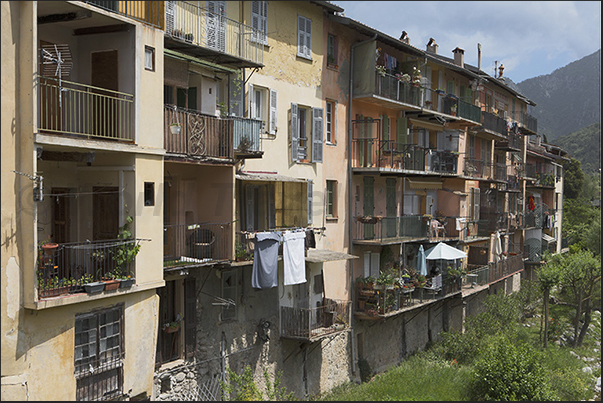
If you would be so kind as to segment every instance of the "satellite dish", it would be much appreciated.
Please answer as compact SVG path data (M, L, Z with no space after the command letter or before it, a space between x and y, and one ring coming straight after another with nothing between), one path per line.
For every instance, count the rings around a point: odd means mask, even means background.
M71 52L68 44L53 44L51 45L43 45L41 49L42 67L42 75L49 77L58 77L60 91L67 91L61 88L61 79L64 77L68 77L71 73L73 64ZM61 108L61 97L59 97L59 105Z

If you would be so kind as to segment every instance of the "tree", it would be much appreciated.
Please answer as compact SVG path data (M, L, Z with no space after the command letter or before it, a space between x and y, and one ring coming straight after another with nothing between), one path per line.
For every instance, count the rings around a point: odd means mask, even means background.
M566 161L563 163L564 181L564 186L563 193L566 198L570 199L574 199L578 197L581 193L584 180L584 174L581 168L581 164L579 160L577 160L572 157L570 161Z
M545 348L547 347L548 339L548 327L549 321L548 317L549 313L548 309L551 289L559 283L560 276L562 255L556 255L550 258L547 254L546 259L546 264L542 266L538 274L538 283L543 295L544 328L544 332L543 343ZM541 333L542 331L542 325L541 327Z
M574 331L573 347L581 345L591 320L591 315L593 307L592 300L596 287L600 287L601 273L601 264L600 259L596 258L591 251L580 249L577 245L572 245L568 254L557 255L551 260L552 264L559 272L559 283L562 288L562 292L566 292L573 301L573 305L575 309L575 314L573 319ZM580 320L584 314L583 326L580 328Z

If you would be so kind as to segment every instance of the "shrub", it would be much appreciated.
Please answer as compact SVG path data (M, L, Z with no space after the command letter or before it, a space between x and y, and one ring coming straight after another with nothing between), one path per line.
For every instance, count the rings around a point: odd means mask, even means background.
M470 383L470 392L473 400L494 400L503 401L532 400L556 400L556 396L551 390L546 378L547 374L540 362L542 358L537 350L524 343L513 342L507 336L502 335L491 338L480 357L476 361L473 371L473 377Z

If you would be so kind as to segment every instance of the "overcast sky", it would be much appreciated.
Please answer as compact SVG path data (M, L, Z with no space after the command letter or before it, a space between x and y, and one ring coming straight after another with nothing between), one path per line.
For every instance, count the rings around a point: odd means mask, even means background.
M593 53L601 48L601 2L597 1L340 1L335 0L331 2L343 8L345 16L360 22L395 38L399 38L403 30L407 32L411 45L423 50L432 36L438 45L438 53L453 59L452 49L459 47L465 50L465 62L478 67L477 44L481 43L481 69L490 75L494 75L495 61L504 66L504 75L517 83L530 78L548 74L559 68Z

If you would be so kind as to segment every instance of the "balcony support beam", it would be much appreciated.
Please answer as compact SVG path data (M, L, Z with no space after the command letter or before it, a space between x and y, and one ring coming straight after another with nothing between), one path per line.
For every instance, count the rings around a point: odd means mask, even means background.
M59 14L52 14L44 16L39 16L37 20L39 25L43 24L73 21L76 20L90 18L92 17L92 13L90 10L74 12Z
M130 30L130 25L126 24L114 24L116 25L110 25L84 28L74 29L74 36L83 35L102 34L107 33L122 32Z

